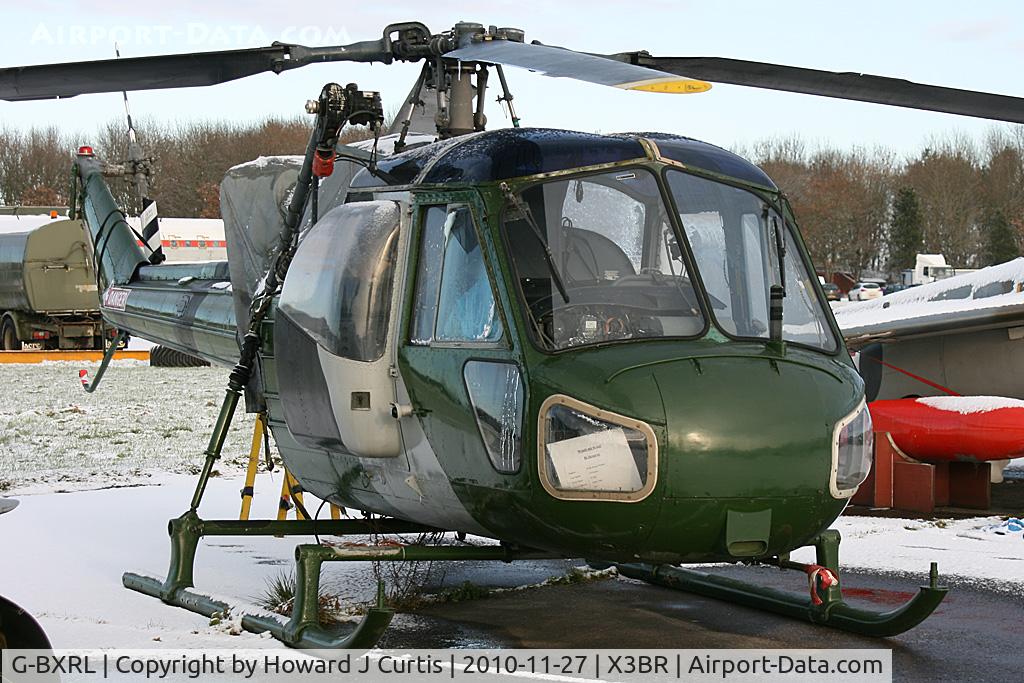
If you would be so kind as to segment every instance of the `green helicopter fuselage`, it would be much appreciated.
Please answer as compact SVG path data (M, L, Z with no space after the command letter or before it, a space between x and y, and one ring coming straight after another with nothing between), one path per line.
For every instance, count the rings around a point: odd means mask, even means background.
M466 136L381 159L374 175L364 170L353 179L343 202L327 207L303 235L272 313L263 324L257 393L285 464L307 492L339 505L561 554L606 561L706 562L777 556L811 541L837 517L868 471L871 431L861 381L847 353L785 199L764 172L733 154L691 139L656 134L602 135L515 128ZM182 350L203 352L223 364L232 293L201 279L165 285L169 297L185 289L202 300L179 308L152 301L165 288L154 273L163 266L147 266L111 285L129 292L103 313L122 329L140 328ZM770 290L783 289L781 325L773 325Z

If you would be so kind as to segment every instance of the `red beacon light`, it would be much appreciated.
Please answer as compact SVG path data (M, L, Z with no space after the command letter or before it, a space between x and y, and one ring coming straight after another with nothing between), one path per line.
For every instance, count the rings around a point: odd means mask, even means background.
M94 152L92 147L88 145L83 145L78 148L78 155L85 156L94 156Z

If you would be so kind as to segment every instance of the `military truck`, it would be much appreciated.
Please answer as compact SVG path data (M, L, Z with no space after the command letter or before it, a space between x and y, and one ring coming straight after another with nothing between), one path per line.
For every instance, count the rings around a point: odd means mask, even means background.
M19 350L27 343L37 344L45 349L102 349L104 345L104 326L100 315L96 279L89 243L80 221L43 217L33 221L25 221L25 230L10 232L12 225L5 222L5 231L0 232L0 338L3 350Z

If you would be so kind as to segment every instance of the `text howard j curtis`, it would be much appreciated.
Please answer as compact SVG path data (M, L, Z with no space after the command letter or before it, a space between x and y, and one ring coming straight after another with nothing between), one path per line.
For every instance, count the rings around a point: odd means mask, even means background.
M309 658L275 654L247 657L234 654L214 655L198 652L195 656L184 655L172 658L123 655L43 655L33 656L19 655L11 658L7 665L14 674L93 674L105 677L112 673L132 674L140 678L151 679L186 676L193 679L212 674L236 674L248 679L258 674L363 674L371 672L402 674L436 674L443 670L443 661L433 656L395 657L386 655L373 659L361 659L343 655L333 659Z

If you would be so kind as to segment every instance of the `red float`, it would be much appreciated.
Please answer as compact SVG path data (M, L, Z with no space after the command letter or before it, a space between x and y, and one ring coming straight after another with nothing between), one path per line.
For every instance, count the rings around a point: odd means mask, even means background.
M970 397L942 396L922 398L873 401L869 407L875 432L889 432L899 449L915 459L930 462L950 462L954 461L985 462L1024 456L1024 401L1008 398L981 396Z

